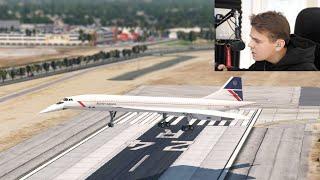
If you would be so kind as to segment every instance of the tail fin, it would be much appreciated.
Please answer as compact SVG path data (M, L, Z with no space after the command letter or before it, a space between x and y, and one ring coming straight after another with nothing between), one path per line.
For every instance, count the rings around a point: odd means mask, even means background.
M239 101L243 101L242 82L241 77L230 77L228 81L225 83L223 87L222 87L217 91L203 98L209 99L230 100Z

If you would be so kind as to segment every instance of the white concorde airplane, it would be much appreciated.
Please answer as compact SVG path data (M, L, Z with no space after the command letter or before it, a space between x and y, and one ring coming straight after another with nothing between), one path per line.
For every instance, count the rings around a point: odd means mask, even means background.
M169 126L170 124L165 121L167 115L186 116L188 121L194 118L205 120L213 120L218 117L222 117L234 119L246 119L250 117L235 113L225 111L253 104L255 102L243 101L242 84L241 77L231 77L219 90L209 95L202 98L191 98L169 97L138 96L116 95L91 94L74 96L63 98L63 100L44 109L39 113L44 113L68 109L74 109L96 111L109 111L110 115L110 121L108 124L109 128L114 126L114 117L118 111L127 112L154 112L162 114L163 120L157 124L161 127ZM193 126L189 124L182 126L182 130L186 130L193 129Z

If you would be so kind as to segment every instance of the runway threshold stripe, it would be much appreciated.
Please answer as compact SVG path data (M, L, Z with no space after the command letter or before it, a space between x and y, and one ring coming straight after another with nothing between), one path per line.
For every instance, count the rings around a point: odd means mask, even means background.
M148 119L150 120L144 123L146 124L151 124L155 121L158 123L162 118L162 116L161 115L156 113L154 117L152 119Z
M211 121L210 120L206 120L206 123L205 121L204 126L208 126L208 125Z
M197 120L198 119L191 119L189 123L189 125L193 125Z
M148 112L145 116L141 117L136 123L136 124L140 124L154 114L155 113Z
M148 114L146 111L145 113L143 113L139 116L135 118L135 119L130 122L130 124L134 124L135 123ZM137 115L138 115L138 114L137 113Z
M151 115L141 122L139 123L141 124L145 124L149 121L153 119L155 119L155 117L159 114L155 113L152 113Z
M237 123L239 119L235 119L230 121L232 122L228 125L232 126L235 126Z
M184 117L185 116L179 116L178 118L171 123L171 125L175 125L179 123Z
M118 123L119 122L123 119L127 117L132 114L132 112L128 112L124 114L120 117L116 119L115 119L114 123Z
M199 126L203 125L208 121L206 120L201 120L197 125Z
M211 120L208 125L209 126L213 126L214 125L216 121L215 120Z
M223 125L228 121L225 120L224 120L220 121L221 122L217 125L221 126L225 126Z
M142 159L129 170L129 172L132 172L137 168L148 158L149 158L150 155L145 155Z
M121 124L127 121L136 115L138 114L135 112L133 113L132 113L128 116L119 121L119 123L117 124Z
M174 118L175 117L171 115L169 116L165 119L165 122L168 122Z

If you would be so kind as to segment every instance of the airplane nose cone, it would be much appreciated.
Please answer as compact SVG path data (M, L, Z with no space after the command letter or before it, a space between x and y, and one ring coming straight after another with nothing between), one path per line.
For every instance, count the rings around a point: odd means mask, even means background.
M39 112L40 114L56 111L63 110L64 108L63 104L54 104L50 106Z

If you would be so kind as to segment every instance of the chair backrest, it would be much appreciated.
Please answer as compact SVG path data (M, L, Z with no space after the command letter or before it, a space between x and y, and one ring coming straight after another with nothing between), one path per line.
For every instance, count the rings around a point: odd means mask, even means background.
M307 8L302 10L298 15L296 19L295 27L294 32L297 35L311 40L317 43L317 45L315 53L315 64L319 71L320 69L320 19L319 21L320 13L320 8L316 7L311 7L313 8Z

